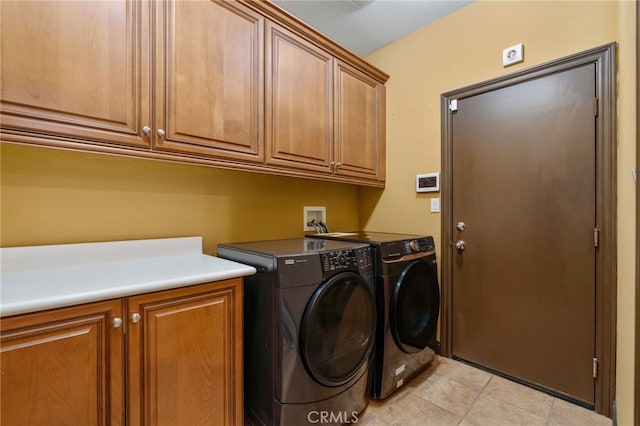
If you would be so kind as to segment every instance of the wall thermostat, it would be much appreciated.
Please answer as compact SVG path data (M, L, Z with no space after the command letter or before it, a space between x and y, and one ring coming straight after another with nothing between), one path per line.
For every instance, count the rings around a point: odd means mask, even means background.
M430 173L428 174L422 174L416 175L416 192L439 192L439 173Z

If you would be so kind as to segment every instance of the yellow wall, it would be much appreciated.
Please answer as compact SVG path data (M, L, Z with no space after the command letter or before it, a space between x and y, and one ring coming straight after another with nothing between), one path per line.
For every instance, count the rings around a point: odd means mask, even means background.
M634 291L635 279L634 265L635 207L631 170L635 163L635 1L551 1L486 1L480 0L462 8L450 15L368 55L368 60L391 75L387 85L387 187L384 192L370 189L361 190L361 223L365 229L370 230L433 234L440 248L440 214L429 213L429 199L435 195L415 194L415 174L440 171L441 161L440 97L442 93L486 80L612 42L618 42L618 260L618 283L617 396L619 425L631 425L633 420ZM524 43L524 62L504 69L501 63L501 50L516 43Z
M328 226L343 229L358 229L357 186L317 182L308 180L221 170L161 162L2 144L0 148L1 158L1 246L11 246L202 235L205 253L215 253L216 243L303 236L303 205L326 205Z

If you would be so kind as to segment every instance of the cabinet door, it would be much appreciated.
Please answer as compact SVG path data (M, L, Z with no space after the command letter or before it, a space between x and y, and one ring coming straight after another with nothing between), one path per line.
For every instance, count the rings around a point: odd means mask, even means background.
M0 347L1 379L1 402L2 424L11 425L122 425L124 417L123 402L123 327L112 328L113 319L122 317L122 301L108 301L39 313L3 318L0 322L2 330Z
M324 172L331 171L330 163L333 156L333 135L332 56L293 33L275 24L267 23L266 59L266 131L267 163Z
M263 19L255 12L236 2L222 1L175 1L157 2L156 24L157 32L155 59L156 121L155 149L255 162L263 161L263 64Z
M141 146L147 146L148 142L143 141L142 126L149 121L149 101L147 88L148 68L147 30L144 18L147 6L141 1L87 1L2 1L0 16L0 34L2 58L0 62L0 106L3 133L50 139L53 144L79 140Z
M183 425L243 425L242 352L242 279L235 279L212 284L201 285L131 297L128 303L130 320L129 327L128 389L127 424L131 426L138 425L168 426ZM130 322L133 314L139 314L139 322Z
M337 60L336 65L336 85L335 89L336 103L336 152L337 174L375 180L384 180L385 163L384 124L384 85L351 66Z

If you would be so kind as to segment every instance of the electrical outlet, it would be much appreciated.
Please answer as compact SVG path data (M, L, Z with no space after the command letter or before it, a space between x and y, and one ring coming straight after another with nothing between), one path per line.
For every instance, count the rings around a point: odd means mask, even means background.
M523 61L523 44L521 43L516 45L509 47L503 50L502 59L503 57L503 66L506 67Z
M308 223L313 223L317 224L320 222L327 223L326 218L326 206L303 206L303 231L316 231L317 229Z

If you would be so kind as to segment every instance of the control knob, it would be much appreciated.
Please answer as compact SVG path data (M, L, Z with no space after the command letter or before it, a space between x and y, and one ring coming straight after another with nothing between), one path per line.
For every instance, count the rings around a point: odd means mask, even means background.
M417 240L413 240L409 242L409 247L412 251L416 252L420 251L420 248L419 243Z

